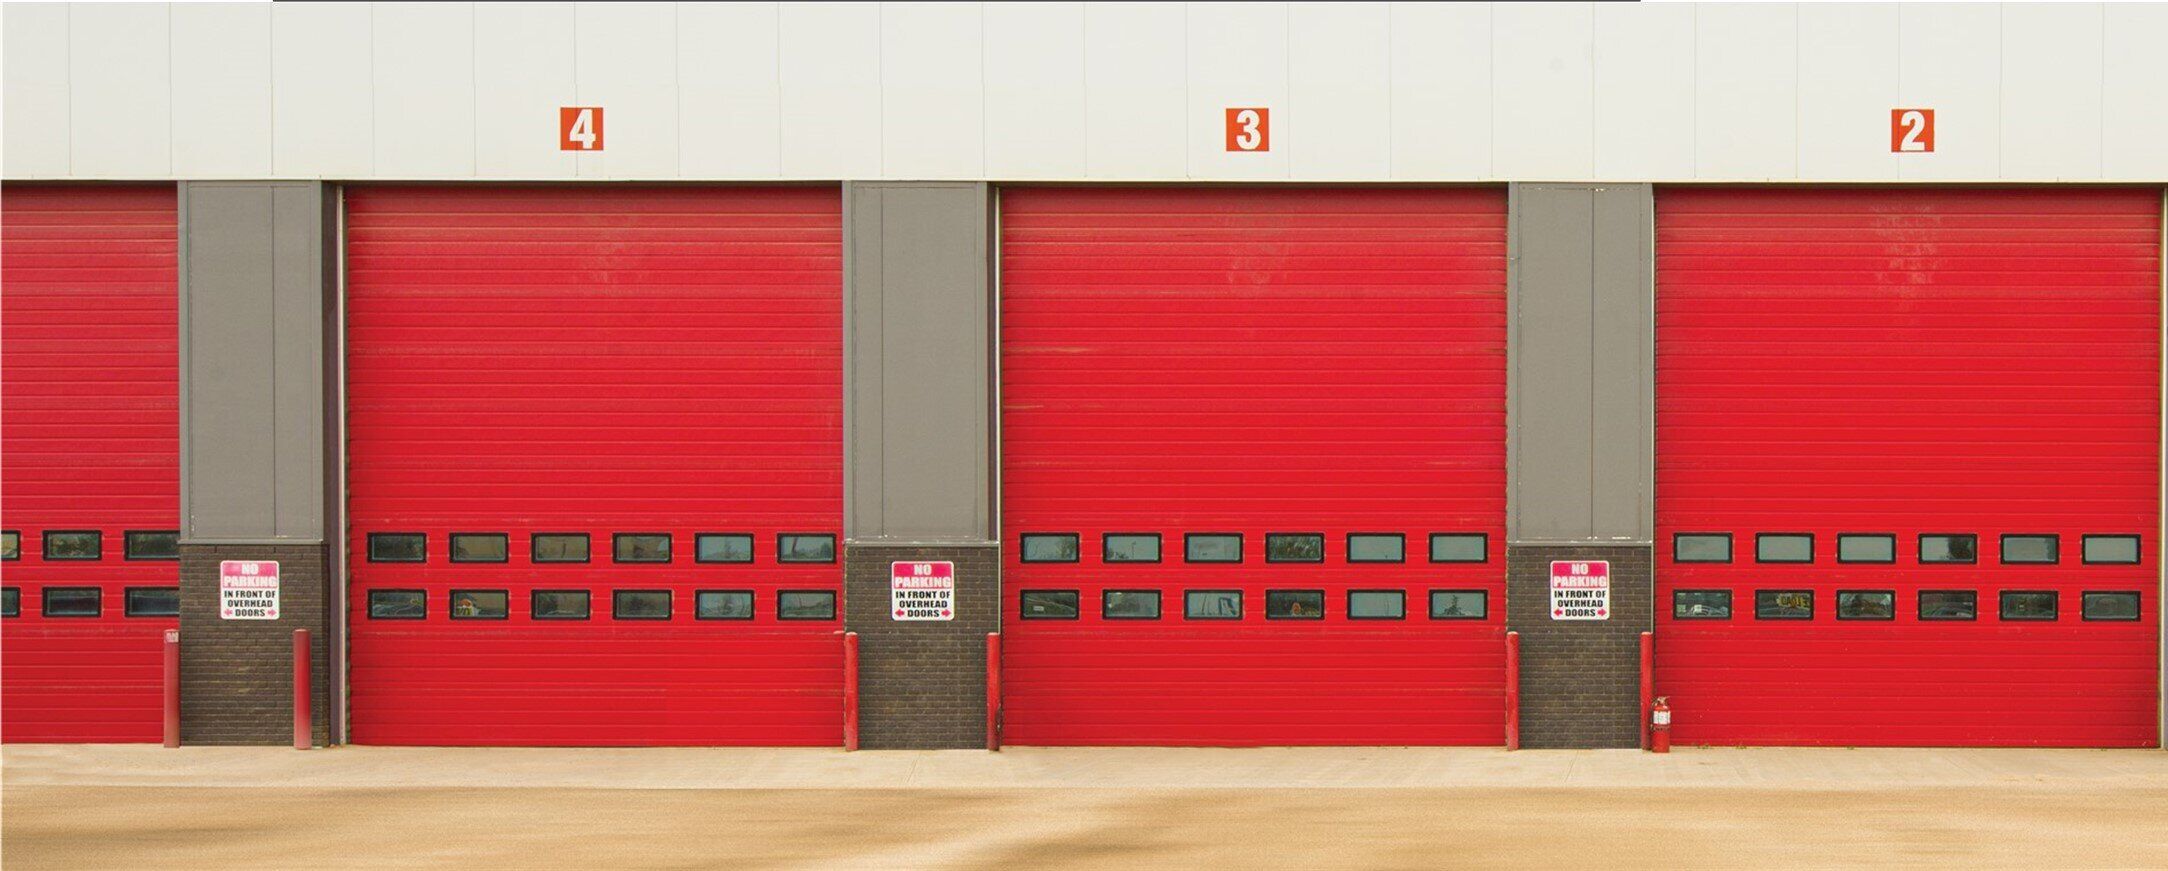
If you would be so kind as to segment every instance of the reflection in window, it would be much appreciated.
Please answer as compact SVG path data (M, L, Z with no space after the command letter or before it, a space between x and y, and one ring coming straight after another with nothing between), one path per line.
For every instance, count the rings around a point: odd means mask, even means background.
M1078 617L1079 593L1075 590L1025 590L1020 593L1020 615L1026 619L1074 619Z
M1185 617L1189 619L1239 619L1242 614L1242 595L1240 591L1230 590L1193 590L1185 592Z
M125 590L124 610L125 616L136 617L178 616L180 599L178 587L134 587Z
M508 535L504 533L453 533L449 535L450 558L451 562L479 562L500 563L508 561Z
M1398 590L1353 590L1348 593L1347 617L1351 619L1405 619L1405 592Z
M832 591L781 591L778 597L778 618L786 620L831 620L835 618L836 594Z
M537 563L584 563L590 560L589 536L584 533L535 533L531 540L531 561Z
M131 560L175 560L179 559L178 546L178 531L126 531L124 541L125 558Z
M368 591L368 616L372 619L424 619L426 615L426 593L421 590L387 590L380 589Z
M21 536L19 531L13 530L0 531L0 560L10 561L19 560L21 556Z
M2087 591L2082 594L2082 612L2084 620L2121 621L2135 621L2140 619L2140 594L2135 591Z
M1102 605L1102 614L1105 619L1158 619L1161 614L1161 594L1155 590L1108 590L1103 592Z
M1673 590L1674 619L1704 619L1727 620L1731 617L1732 605L1731 590Z
M1324 594L1322 590L1267 590L1266 595L1266 610L1265 615L1267 619L1322 619L1324 607Z
M1895 559L1895 536L1888 534L1840 534L1837 538L1837 560L1841 563L1893 563Z
M584 620L590 618L591 596L588 590L534 590L531 595L532 618L542 620Z
M42 614L46 617L95 617L100 615L102 610L101 591L95 587L47 587L42 592Z
M1080 535L1073 533L1026 533L1021 536L1021 561L1028 563L1069 563L1078 562L1080 558Z
M1727 533L1676 533L1674 537L1674 563L1728 563L1732 561L1732 536Z
M1185 560L1194 563L1239 563L1242 559L1242 538L1240 534L1222 533L1193 533L1185 536Z
M1430 594L1429 615L1431 619L1467 619L1476 620L1487 619L1487 592L1479 590L1431 590Z
M2006 564L2053 564L2059 562L2059 537L2051 534L2006 534L2001 537L2001 561Z
M704 590L696 592L696 619L707 620L743 620L752 619L754 615L754 592L743 590Z
M1919 562L1924 564L1939 563L1971 564L1977 561L1977 536L1972 534L1922 534L1919 540Z
M1813 593L1808 590L1757 590L1755 594L1756 619L1771 620L1810 620L1813 613Z
M1923 590L1918 593L1919 619L1924 621L1951 620L1969 621L1977 618L1977 592L1970 590Z
M1109 533L1103 536L1103 561L1109 563L1156 563L1161 561L1161 537L1155 533Z
M777 561L787 563L832 563L836 561L836 540L833 534L780 534L778 538Z
M1788 533L1764 533L1756 535L1756 561L1762 563L1811 563L1813 559L1813 538L1811 534Z
M1348 562L1371 563L1375 562L1396 563L1404 561L1404 536L1400 534L1370 533L1352 533L1347 536Z
M1837 618L1841 620L1893 620L1895 615L1894 591L1838 591L1837 596Z
M754 536L750 534L732 533L698 533L696 537L696 563L749 563L754 561Z
M450 595L450 616L455 619L505 619L508 615L508 592L503 590L451 590Z
M1275 533L1266 535L1266 562L1318 563L1324 560L1323 548L1324 538L1323 534L1297 533Z
M2140 560L2140 537L2136 535L2085 535L2082 541L2082 559L2085 564L2137 564Z
M47 560L99 560L102 556L102 544L100 532L95 531L46 531L43 536L42 557Z
M2058 616L2057 594L2052 591L2005 591L2000 594L2000 616L2002 620L2023 621L2055 621Z
M0 617L18 617L20 613L20 590L15 587L0 588Z
M1487 563L1487 533L1433 533L1430 537L1430 560L1435 563Z
M620 563L666 563L671 561L671 535L664 533L619 533L613 537L613 559Z
M612 619L627 620L668 620L671 615L672 598L669 590L613 590Z
M424 562L426 558L426 536L421 533L370 533L367 537L368 562Z

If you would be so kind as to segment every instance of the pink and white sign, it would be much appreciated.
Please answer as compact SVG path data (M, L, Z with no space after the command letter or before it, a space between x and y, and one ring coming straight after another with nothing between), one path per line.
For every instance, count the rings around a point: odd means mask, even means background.
M892 562L892 619L899 621L953 621L955 605L955 569L952 561L909 562Z
M275 561L250 561L229 560L220 562L220 617L227 620L275 620L279 617L280 565Z
M1553 561L1551 565L1550 595L1553 620L1608 620L1610 585L1608 561Z

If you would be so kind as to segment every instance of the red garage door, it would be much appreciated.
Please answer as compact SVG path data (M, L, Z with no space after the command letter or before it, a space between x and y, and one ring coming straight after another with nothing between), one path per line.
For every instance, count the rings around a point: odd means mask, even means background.
M1002 194L1002 332L1005 738L1019 744L1268 745L1308 744L1497 744L1503 739L1503 526L1505 491L1505 195L1496 189L1015 189Z
M1657 692L1672 697L1675 740L1690 744L2151 746L2157 742L2161 199L2158 190L1663 190L1658 202L1658 563Z
M832 188L393 188L352 190L347 196L352 736L358 744L831 745L841 742L840 533L842 504L840 196Z
M147 742L161 739L161 650L163 631L177 626L178 428L177 209L173 187L25 187L10 185L0 199L0 421L0 523L4 523L4 627L0 635L0 739L9 742Z

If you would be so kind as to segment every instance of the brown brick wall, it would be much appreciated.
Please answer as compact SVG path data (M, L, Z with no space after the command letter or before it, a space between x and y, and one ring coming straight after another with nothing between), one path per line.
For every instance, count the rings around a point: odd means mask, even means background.
M980 748L985 744L986 635L997 628L1000 611L999 552L998 547L903 547L850 545L846 553L845 628L860 635L860 747L868 749ZM889 614L891 561L954 561L957 574L957 615L953 621L894 621Z
M311 631L312 693L314 743L328 744L330 672L328 652L325 548L319 544L271 545L182 545L181 550L181 732L184 745L286 745L292 742L292 633L303 627ZM274 560L280 562L280 617L275 620L222 621L219 614L219 563L224 560Z
M1528 748L1631 748L1639 746L1639 634L1651 627L1653 590L1652 553L1650 546L1509 546L1508 550L1508 628L1521 634L1521 746ZM1606 621L1553 621L1549 612L1549 568L1552 560L1610 560L1612 616Z

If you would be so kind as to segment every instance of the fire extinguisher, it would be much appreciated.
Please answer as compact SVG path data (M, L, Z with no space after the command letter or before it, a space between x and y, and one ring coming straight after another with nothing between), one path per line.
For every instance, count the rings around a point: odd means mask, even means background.
M1656 697L1651 707L1651 720L1650 751L1656 753L1668 753L1670 746L1671 710L1665 697Z

